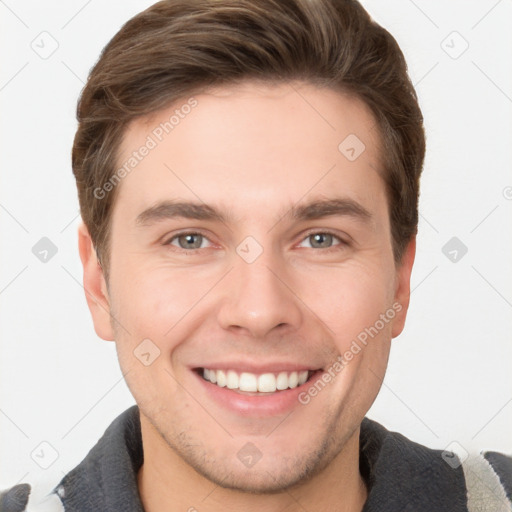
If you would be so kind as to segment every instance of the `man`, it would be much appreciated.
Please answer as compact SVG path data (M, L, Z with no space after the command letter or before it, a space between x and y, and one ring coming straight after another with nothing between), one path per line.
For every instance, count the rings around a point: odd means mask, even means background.
M384 378L391 341L404 327L408 306L417 227L419 183L425 148L422 117L401 51L390 34L373 22L358 2L335 0L273 0L219 1L162 1L129 21L109 43L90 74L78 107L79 125L72 150L83 223L79 230L79 250L84 269L84 285L96 332L104 340L115 340L121 368L137 404L118 417L80 465L66 475L42 505L68 511L210 511L251 510L422 511L511 510L512 460L495 452L456 463L365 418ZM28 484L3 492L1 510L24 511L33 499Z

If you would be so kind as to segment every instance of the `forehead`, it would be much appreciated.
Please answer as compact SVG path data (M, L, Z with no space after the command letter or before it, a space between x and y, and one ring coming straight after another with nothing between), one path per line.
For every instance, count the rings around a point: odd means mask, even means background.
M240 215L254 215L254 208L296 202L307 195L324 196L336 190L363 202L370 203L383 193L384 184L381 178L380 140L375 119L362 101L342 93L301 83L287 83L276 85L249 82L233 86L218 87L177 101L170 107L131 123L127 129L120 148L118 165L128 169L119 185L117 202L129 202L134 212L156 202L171 198L184 198L218 205L227 203L237 209Z

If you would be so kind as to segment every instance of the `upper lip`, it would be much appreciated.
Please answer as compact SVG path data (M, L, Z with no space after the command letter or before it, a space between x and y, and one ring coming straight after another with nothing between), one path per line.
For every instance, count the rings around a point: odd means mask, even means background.
M210 362L195 366L194 369L204 368L218 370L233 370L239 373L247 372L256 374L273 373L277 373L283 371L288 372L310 370L317 370L321 368L316 365L287 362L276 362L262 363L258 364L253 362L243 362L237 361L227 362Z

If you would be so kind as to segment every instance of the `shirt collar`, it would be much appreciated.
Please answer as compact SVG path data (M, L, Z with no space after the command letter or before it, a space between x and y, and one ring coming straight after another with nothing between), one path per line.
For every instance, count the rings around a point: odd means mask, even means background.
M361 424L360 445L360 470L368 488L368 498L362 512L412 511L417 512L467 512L464 477L461 467L454 469L443 460L441 450L433 450L413 442L398 433L388 431L376 422L365 418ZM138 406L134 405L115 419L98 442L79 465L65 476L55 490L63 501L66 511L95 512L99 510L107 512L144 512L137 486L137 473L143 462L143 454L140 421Z

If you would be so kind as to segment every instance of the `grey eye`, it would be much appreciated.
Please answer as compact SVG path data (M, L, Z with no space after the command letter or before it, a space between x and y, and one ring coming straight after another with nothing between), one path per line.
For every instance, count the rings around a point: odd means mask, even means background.
M309 236L310 242L312 247L317 248L327 248L332 246L333 240L333 235L326 233L316 233Z
M181 235L176 238L180 247L184 249L197 249L201 247L203 240L203 236L200 234L196 234L190 233L188 234Z

